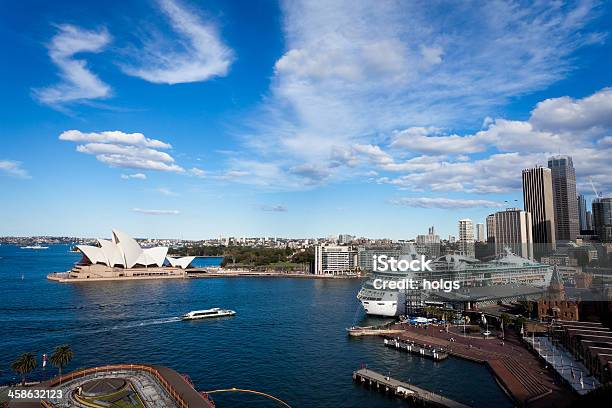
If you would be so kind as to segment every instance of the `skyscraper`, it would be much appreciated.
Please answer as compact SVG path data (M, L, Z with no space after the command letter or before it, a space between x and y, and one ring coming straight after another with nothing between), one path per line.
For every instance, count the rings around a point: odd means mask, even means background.
M587 217L587 207L586 200L584 196L585 195L578 195L577 199L578 209L579 223L579 227L580 231L588 230Z
M593 227L601 242L612 242L612 198L595 198L592 203Z
M587 212L586 210L586 221L587 229L588 231L592 231L594 229L593 226L593 216L592 211L588 210Z
M551 169L553 192L553 201L555 213L556 239L560 241L574 241L579 233L579 227L578 204L576 196L576 177L571 156L563 155L548 158L548 168Z
M516 208L511 208L495 213L495 255L500 255L505 253L507 249L517 255L525 258L532 259L533 255L532 224L532 218L530 213Z
M487 236L487 243L491 243L495 242L495 214L491 214L486 217Z
M469 257L475 257L474 232L474 227L472 219L463 219L459 221L459 249L462 254Z
M477 223L476 226L476 241L479 242L485 242L485 227L483 223Z
M522 175L524 206L525 211L530 212L532 217L532 236L534 244L534 256L539 257L557 248L556 247L555 220L552 185L551 169L540 167L535 168L527 169L522 170Z

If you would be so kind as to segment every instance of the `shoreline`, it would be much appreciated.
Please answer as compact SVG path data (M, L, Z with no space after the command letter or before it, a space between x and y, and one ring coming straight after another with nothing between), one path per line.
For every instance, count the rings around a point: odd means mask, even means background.
M69 277L69 272L62 272L50 273L45 277L49 280L61 283L101 282L102 281L127 281L150 280L169 280L181 279L185 280L196 279L225 278L238 278L242 277L249 278L288 278L311 279L331 279L335 280L354 279L361 279L363 276L329 275L321 275L301 273L265 272L241 271L236 271L232 272L206 272L190 273L188 272L184 275L136 276L108 277L99 277L81 278Z
M498 338L485 339L469 337L467 338L452 332L444 332L439 326L422 328L397 324L390 327L403 329L403 333L395 336L384 336L388 338L395 338L416 343L422 346L439 348L452 356L486 366L501 389L518 405L539 407L553 404L560 407L569 405L575 397L573 393L555 381L553 373L541 367L539 360L535 357L515 333L507 333L504 346Z

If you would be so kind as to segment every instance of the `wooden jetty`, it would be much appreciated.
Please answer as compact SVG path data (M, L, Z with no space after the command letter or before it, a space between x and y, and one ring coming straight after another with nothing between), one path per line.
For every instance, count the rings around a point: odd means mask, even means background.
M375 371L365 368L353 372L353 380L361 384L384 393L388 393L411 401L415 404L423 406L432 407L463 408L468 408L468 406L418 387L381 374Z
M388 335L399 334L404 331L400 329L395 329L387 327L378 327L374 326L362 327L355 326L347 329L349 336L357 337L362 336L379 336Z
M432 347L425 347L410 341L402 340L396 338L391 339L384 339L384 345L389 347L408 352L423 357L432 359L435 361L441 361L446 359L449 355L444 349Z

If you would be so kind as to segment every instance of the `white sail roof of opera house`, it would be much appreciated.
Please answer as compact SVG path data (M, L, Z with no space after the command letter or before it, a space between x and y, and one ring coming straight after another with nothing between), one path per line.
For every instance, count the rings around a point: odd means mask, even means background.
M178 258L168 257L167 258L170 264L174 267L179 267L185 269L188 267L195 258L194 256L190 256L186 257L182 257Z
M103 264L109 267L113 267L117 266L125 268L132 268L135 266L154 266L163 267L166 260L174 267L178 267L186 269L196 257L167 258L168 247L141 248L139 244L129 235L117 229L112 229L112 241L102 239L98 239L99 246L87 245L76 245L77 249L93 264Z

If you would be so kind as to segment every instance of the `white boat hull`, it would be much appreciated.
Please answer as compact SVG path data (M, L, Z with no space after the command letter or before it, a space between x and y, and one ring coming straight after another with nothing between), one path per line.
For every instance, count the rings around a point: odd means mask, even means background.
M361 303L366 313L366 314L370 315L390 317L398 316L400 314L398 312L397 301L387 301L365 300L361 300Z
M207 319L223 317L234 316L235 312L231 313L221 313L212 315L198 316L188 317L184 316L183 315L182 320L194 320Z

